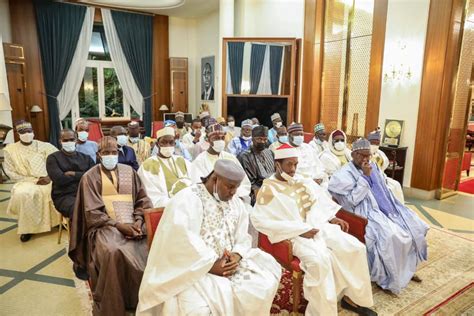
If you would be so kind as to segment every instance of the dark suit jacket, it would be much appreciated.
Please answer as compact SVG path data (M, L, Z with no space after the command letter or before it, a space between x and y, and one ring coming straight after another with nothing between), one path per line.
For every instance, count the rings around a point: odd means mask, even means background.
M211 87L210 94L209 93L209 98L207 100L214 100L214 89L215 88ZM205 98L205 91L203 91L201 95L201 100L206 100Z

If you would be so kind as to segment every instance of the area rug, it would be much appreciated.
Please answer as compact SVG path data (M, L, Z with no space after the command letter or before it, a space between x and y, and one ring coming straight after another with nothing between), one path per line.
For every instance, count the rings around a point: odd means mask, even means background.
M458 187L458 191L465 192L465 193L474 194L474 179L470 179L465 181L464 181L460 183Z
M411 282L399 296L382 290L373 284L374 309L381 315L474 315L474 242L449 231L435 227L432 227L428 233L429 256L428 261L421 264L417 273L424 281L420 283ZM291 275L284 273L280 287L272 307L272 315L289 315L292 310ZM356 315L339 308L340 315ZM300 316L304 313L305 301L299 307Z
M474 242L449 231L432 226L427 235L429 250L429 257L427 262L422 263L416 274L422 278L423 282L419 283L412 282L404 289L400 295L395 295L382 290L373 284L374 309L382 316L387 315L407 316L418 315L474 315ZM272 306L271 315L289 315L292 310L291 275L286 271ZM87 282L75 280L78 291L82 301L84 315L90 315L92 301ZM303 300L299 308L299 314L303 315L305 306L307 302ZM340 309L339 315L354 315L356 314Z

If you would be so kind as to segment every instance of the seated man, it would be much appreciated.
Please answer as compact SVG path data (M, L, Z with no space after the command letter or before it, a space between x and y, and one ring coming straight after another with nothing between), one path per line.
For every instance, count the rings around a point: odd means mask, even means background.
M276 140L277 142L277 129L283 125L281 117L279 113L275 113L271 115L271 119L273 126L268 132L268 140L270 144L273 144Z
M252 147L238 156L238 159L245 171L251 183L251 191L250 195L251 199L251 205L254 205L256 196L262 184L263 180L267 178L274 173L274 160L272 151L265 147L267 142L267 128L263 126L259 125L252 130Z
M78 186L83 174L95 165L94 161L87 155L76 151L76 137L75 132L69 129L63 129L61 132L61 138L60 142L62 149L49 155L46 162L47 173L52 181L52 191L51 195L56 209L65 217L70 218L74 208Z
M342 130L334 130L330 135L328 144L329 148L324 151L320 154L320 159L329 177L330 177L338 170L352 160L351 153L350 149L347 148L347 138L345 134Z
M289 140L289 144L295 148L299 154L299 161L298 166L296 173L302 176L312 179L320 185L327 189L328 182L328 178L324 168L320 161L316 152L312 147L304 142L304 138L303 125L299 123L292 123L288 128Z
M188 161L192 162L192 157L188 150L185 147L181 141L179 137L179 133L177 127L176 122L172 120L166 120L165 123L165 127L172 127L175 133L175 149L174 154L178 156L182 156L184 158ZM156 155L158 151L158 149L155 145L154 152Z
M372 156L371 161L375 163L382 171L386 181L387 186L397 199L404 205L404 196L401 184L396 180L386 176L385 171L389 165L389 160L383 151L379 149L381 135L378 129L368 134L368 139L370 143L371 151Z
M240 132L241 132L240 128L235 126L235 119L232 115L228 115L227 120L227 126L225 127L226 137L229 137L228 142L235 137L236 137L240 136Z
M58 225L58 215L54 207L51 197L52 184L46 169L46 160L48 156L58 150L52 145L43 141L34 140L34 133L31 123L22 120L15 123L15 129L18 134L20 141L6 146L4 150L4 162L3 166L6 173L10 179L16 182L11 191L11 198L7 207L7 214L8 214L18 219L18 233L22 242L28 241L33 234L51 231L51 227Z
M257 202L251 215L252 223L257 230L267 235L270 241L274 243L289 239L293 246L293 254L301 260L300 267L305 272L303 285L305 298L309 301L305 315L337 315L337 304L338 298L345 296L341 303L342 307L356 312L360 315L377 315L367 307L373 306L372 294L365 246L354 237L346 233L348 229L348 223L335 217L341 207L330 199L326 191L310 179L295 174L299 160L298 150L284 143L275 152L276 173L264 181L257 197Z
M183 138L183 136L191 132L191 130L189 126L186 126L184 113L180 111L175 113L175 120L177 128L177 132L180 142Z
M279 284L281 269L278 263L269 255L256 248L251 248L251 239L247 232L249 222L246 207L235 194L245 175L240 166L229 160L217 160L213 171L202 180L203 183L182 190L171 200L165 210L153 241L147 266L140 289L140 297L137 315L269 315L272 302Z
M77 119L75 130L77 134L77 140L76 151L90 156L92 160L96 163L98 147L97 143L93 141L88 141L89 132L88 134L89 128L89 122L84 119Z
M93 310L93 315L125 315L126 309L134 309L138 302L138 291L146 263L148 250L145 235L145 228L143 214L144 209L153 207L137 174L131 167L123 164L117 164L118 160L117 141L112 137L106 136L101 139L99 147L99 155L101 163L95 166L83 175L80 183L70 229L70 243L68 255L77 267L88 272L94 301Z
M212 125L209 125L207 129L207 139L210 144L210 146L208 150L202 153L192 162L190 171L189 173L193 183L200 183L202 178L205 177L212 172L214 165L218 159L226 159L231 160L240 166L239 162L235 156L224 151L225 143L224 139L225 137L225 133L221 125L216 123L215 120L211 119ZM242 198L250 204L250 195L251 185L249 180L246 175L238 189L237 196Z
M182 142L184 146L191 155L193 160L201 153L205 151L209 148L209 143L205 139L205 132L202 131L202 125L201 120L197 118L193 120L191 125L192 131L189 133L183 136Z
M135 153L137 161L140 166L151 154L151 148L149 142L145 141L145 140L140 138L140 127L139 123L135 121L131 121L127 126L128 134L128 141L127 146L133 149Z
M368 254L371 280L376 283L382 288L397 294L408 284L410 280L421 281L415 274L418 264L427 259L427 245L425 237L429 226L423 222L414 212L400 203L388 189L382 172L374 163L370 162L370 143L365 139L360 139L353 143L352 160L343 167L332 176L329 185L329 191L343 208L368 219L365 237Z
M233 138L229 143L227 147L227 151L237 157L239 154L245 151L250 148L251 144L251 139L252 139L251 135L252 129L252 121L250 120L244 120L241 124L241 131L240 136L236 137Z
M287 145L289 141L288 138L288 134L287 130L285 126L279 126L281 127L277 128L276 141L272 143L269 147L270 151L274 151L283 144L286 143Z
M138 173L146 190L148 196L151 200L154 208L166 206L171 198L185 187L190 186L192 182L188 175L190 164L187 160L180 156L174 155L175 145L175 130L170 127L165 127L157 132L157 141L156 146L157 150L157 154L147 159L139 168Z
M110 131L110 136L114 137L117 141L118 149L118 163L125 164L131 166L136 172L139 167L135 153L135 151L130 147L126 145L128 141L127 132L124 127L120 126L113 126Z
M323 123L319 123L314 126L314 137L309 143L309 145L313 147L316 151L318 155L322 155L321 154L324 150L329 149L329 145L327 140L326 139L327 135L325 129L325 127Z

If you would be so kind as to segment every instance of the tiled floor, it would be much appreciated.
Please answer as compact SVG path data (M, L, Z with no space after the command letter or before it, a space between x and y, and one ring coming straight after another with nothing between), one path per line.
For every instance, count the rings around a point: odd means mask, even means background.
M63 235L62 244L57 244L58 231L56 227L52 232L34 236L28 243L21 243L16 232L16 221L6 214L10 191L12 183L0 184L0 303L2 315L85 315L79 294L74 286L74 277L72 271L72 265L66 253L67 236ZM420 215L429 224L448 229L468 239L474 240L474 196L461 193L442 201L435 200L427 201L408 199L407 205Z

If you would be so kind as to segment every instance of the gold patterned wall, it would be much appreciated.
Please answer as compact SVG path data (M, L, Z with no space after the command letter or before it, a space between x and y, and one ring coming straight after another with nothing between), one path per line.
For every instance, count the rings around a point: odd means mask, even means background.
M327 126L328 131L338 128L342 128L352 139L358 136L364 136L369 78L371 45L372 39L372 23L374 0L337 0L335 1L326 1L326 6L324 32L324 55L323 59L321 119Z

